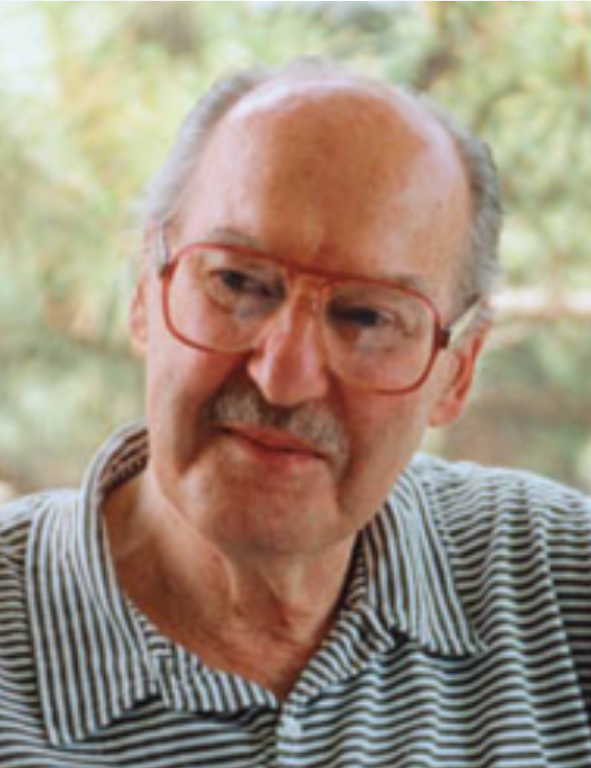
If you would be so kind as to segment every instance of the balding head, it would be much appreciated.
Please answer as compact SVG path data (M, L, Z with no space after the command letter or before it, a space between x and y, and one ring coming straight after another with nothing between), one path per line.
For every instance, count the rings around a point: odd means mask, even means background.
M335 65L315 62L302 62L275 73L243 73L221 82L208 93L186 120L167 163L151 188L144 208L146 229L170 222L180 210L187 189L194 177L207 144L238 121L245 125L272 118L275 126L280 125L284 140L297 146L305 117L315 114L316 119L308 122L308 131L318 131L318 142L307 144L317 148L309 160L310 173L329 173L332 167L337 188L345 183L362 186L356 178L345 180L342 174L348 169L355 175L363 171L375 177L371 187L375 194L388 187L386 155L394 146L400 159L409 153L422 156L424 174L442 183L431 186L441 193L446 183L451 197L447 200L425 199L425 184L421 190L421 198L417 200L412 184L405 192L407 205L424 214L426 236L434 208L459 201L463 194L469 197L470 222L465 223L461 236L461 251L458 255L458 294L464 302L475 295L488 296L496 269L500 211L496 175L485 147L439 109L423 99L383 83L354 75ZM350 153L356 141L359 153L366 155L363 167L337 162L338 149ZM334 141L336 126L347 139L345 143ZM359 206L371 207L372 199L359 199ZM419 177L417 161L414 173Z

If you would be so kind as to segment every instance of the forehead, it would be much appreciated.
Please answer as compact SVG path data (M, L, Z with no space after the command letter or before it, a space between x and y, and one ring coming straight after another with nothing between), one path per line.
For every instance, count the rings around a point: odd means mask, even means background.
M443 130L406 95L383 95L345 81L315 82L287 80L262 87L240 101L212 132L183 201L179 223L181 241L201 239L214 230L232 231L262 245L265 250L308 265L390 279L412 271L437 283L464 241L468 203L464 173L452 143Z

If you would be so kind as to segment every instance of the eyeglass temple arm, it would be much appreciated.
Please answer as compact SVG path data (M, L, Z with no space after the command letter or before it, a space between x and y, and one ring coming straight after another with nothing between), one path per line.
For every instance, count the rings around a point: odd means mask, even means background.
M484 302L480 297L476 297L460 315L449 325L441 330L442 336L442 345L446 348L451 346L467 331L473 326L478 315L483 310Z
M161 225L157 227L156 236L156 267L159 275L163 275L170 263L170 254L165 235L165 225Z

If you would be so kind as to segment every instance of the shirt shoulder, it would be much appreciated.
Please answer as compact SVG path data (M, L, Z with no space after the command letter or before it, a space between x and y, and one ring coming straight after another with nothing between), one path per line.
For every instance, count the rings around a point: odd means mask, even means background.
M456 585L475 616L491 618L496 611L500 617L507 610L514 618L521 611L528 621L532 604L555 605L569 626L581 625L581 616L588 615L591 602L591 498L578 491L543 477L528 472L485 467L468 462L452 463L421 455L412 465L411 471L426 499L426 504L442 539L455 576ZM591 640L591 624L585 621L585 636Z
M527 471L482 466L468 461L452 462L421 454L412 462L411 471L427 495L432 512L447 526L459 530L468 527L474 532L474 526L495 527L501 524L512 526L525 526L558 534L573 528L591 531L591 497L582 492L547 478Z
M529 472L485 467L469 462L452 463L421 455L411 465L409 472L440 537L453 574L453 583L471 626L487 649L486 663L504 670L509 681L512 667L525 671L530 685L541 691L539 684L561 687L572 701L580 696L589 709L591 701L591 498L580 491ZM561 669L573 671L572 681L558 675Z

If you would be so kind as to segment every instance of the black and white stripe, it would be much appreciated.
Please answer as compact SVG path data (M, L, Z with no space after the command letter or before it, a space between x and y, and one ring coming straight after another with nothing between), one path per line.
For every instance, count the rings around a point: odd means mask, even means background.
M105 546L99 511L105 492L143 468L149 448L143 427L130 427L111 440L95 458L80 492L53 492L14 502L0 513L0 768L35 768L216 768L291 768L591 768L591 499L534 476L419 457L404 474L382 511L360 537L347 595L338 623L285 702L248 680L204 667L199 660L163 637L119 592Z

